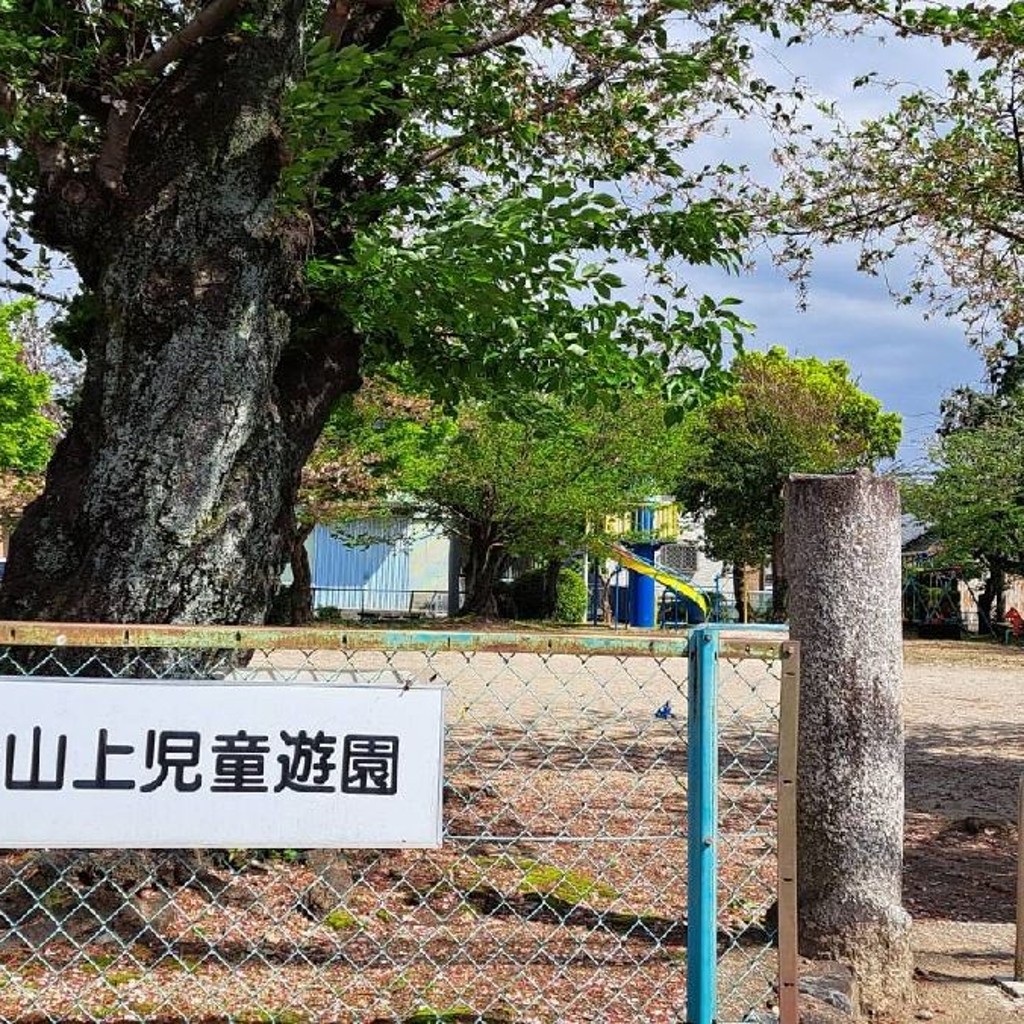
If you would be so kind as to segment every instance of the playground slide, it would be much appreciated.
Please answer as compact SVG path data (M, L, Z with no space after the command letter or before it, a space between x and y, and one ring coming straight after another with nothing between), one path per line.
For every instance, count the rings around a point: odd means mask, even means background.
M653 578L658 583L674 591L695 603L706 617L710 610L710 603L704 592L695 588L681 578L620 545L613 544L609 546L610 555L626 568Z

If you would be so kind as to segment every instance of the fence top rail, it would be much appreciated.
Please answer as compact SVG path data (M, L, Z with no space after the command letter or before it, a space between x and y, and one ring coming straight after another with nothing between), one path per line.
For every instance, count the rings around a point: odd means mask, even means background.
M62 623L0 620L0 644L15 646L168 648L267 650L385 650L448 651L666 657L681 657L687 654L688 636L610 635L583 633L528 631L485 632L429 630L379 630L346 628L201 625L168 625L97 623ZM725 657L774 659L781 655L783 643L767 638L720 638L720 652Z

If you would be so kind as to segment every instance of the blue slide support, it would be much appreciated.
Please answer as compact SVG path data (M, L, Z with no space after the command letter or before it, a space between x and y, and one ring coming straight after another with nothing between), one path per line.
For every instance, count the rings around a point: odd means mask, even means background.
M656 591L654 579L630 569L629 574L630 614L630 626L652 628L656 623ZM634 517L634 527L636 531L653 535L655 519L655 512L653 506L645 506L636 510ZM653 563L655 556L655 545L653 541L629 545L635 554L641 558Z

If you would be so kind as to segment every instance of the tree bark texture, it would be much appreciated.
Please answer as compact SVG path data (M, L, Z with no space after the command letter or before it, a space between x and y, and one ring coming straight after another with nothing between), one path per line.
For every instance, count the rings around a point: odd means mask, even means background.
M311 242L308 225L275 212L275 192L283 161L279 124L280 104L299 52L305 0L263 0L250 6L261 18L260 30L206 41L157 86L130 138L120 190L111 191L86 174L55 175L34 216L39 236L72 256L92 297L85 382L73 424L51 461L44 495L30 507L14 537L0 600L0 617L55 620L262 623L291 547L299 473L336 396L358 386L359 341L341 324L320 331L314 347L297 325L313 316L301 288L302 270Z
M498 538L496 526L488 523L470 525L463 539L465 558L464 572L465 582L465 593L459 614L494 617L498 614L497 599L495 591L506 557L505 548Z
M794 476L786 487L786 527L791 637L801 642L801 683L798 774L798 878L801 951L807 956L844 960L854 968L862 1013L899 1016L911 994L910 919L901 902L904 794L904 743L902 715L900 508L896 481L860 473L838 476Z
M314 528L314 524L309 523L298 527L292 539L290 562L292 574L292 582L290 590L290 605L289 624L295 626L307 625L313 621L313 593L312 574L309 556L305 543Z

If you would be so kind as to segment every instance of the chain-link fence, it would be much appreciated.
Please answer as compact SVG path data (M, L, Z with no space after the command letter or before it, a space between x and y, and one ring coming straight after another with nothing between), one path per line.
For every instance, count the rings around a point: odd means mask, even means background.
M428 850L19 850L0 855L0 1019L7 1021L470 1022L697 1021L715 1007L694 1008L696 894L688 891L688 842L695 849L692 733L697 710L687 693L715 697L697 645L680 640L526 634L473 634L3 625L8 675L171 676L202 670L230 681L325 682L346 678L429 682L446 687L442 847ZM717 1021L753 1020L776 1004L776 789L780 688L794 644L724 640L717 646L718 908L715 912L713 842L711 860L711 992L718 995ZM17 812L8 737L4 819Z

